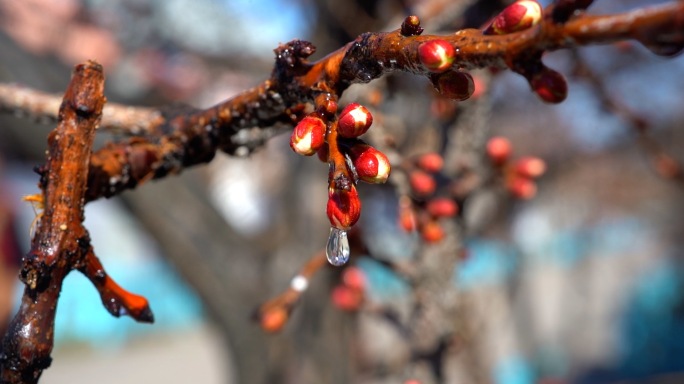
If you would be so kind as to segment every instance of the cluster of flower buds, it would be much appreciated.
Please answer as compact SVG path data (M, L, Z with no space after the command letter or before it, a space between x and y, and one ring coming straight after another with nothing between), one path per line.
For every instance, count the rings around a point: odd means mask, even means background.
M537 189L535 180L543 175L546 170L546 165L544 161L538 157L528 156L521 157L511 162L512 146L506 138L500 137L492 137L487 144L487 154L495 167L503 174L507 190L514 196L521 199L530 199L536 195Z
M430 80L437 91L443 96L447 98L461 101L469 98L474 93L474 84L472 76L466 72L462 72L452 68L454 62L456 57L456 52L452 44L445 40L439 39L434 39L422 42L418 48L418 58L423 67L430 73Z
M440 222L442 219L455 217L459 212L459 207L455 199L450 196L440 196L436 194L438 189L437 176L443 167L444 161L441 155L434 153L428 153L417 157L412 164L412 168L409 172L409 184L413 198L403 197L399 203L399 221L401 228L409 232L417 229L424 241L431 243L438 242L446 236L443 226Z
M520 31L527 29L539 23L542 18L542 7L538 2L529 0L519 0L508 6L494 18L489 26L485 29L484 34L490 34L503 35Z
M317 100L318 109L305 117L295 126L290 139L290 146L296 153L306 156L317 154L321 160L330 164L327 208L326 213L331 225L331 230L326 250L329 262L334 265L342 265L348 262L350 251L346 232L351 229L360 217L361 203L356 185L359 180L373 184L380 184L387 181L391 168L389 160L385 154L358 138L369 130L373 121L372 114L363 106L357 103L351 103L342 110L335 121L334 116L337 111L337 103L330 98Z
M341 281L339 285L335 286L331 293L332 304L336 307L344 311L354 312L359 310L365 298L366 280L365 274L360 268L351 266L343 270Z
M540 22L543 16L543 11L541 6L538 2L531 0L518 0L507 7L497 15L483 32L484 34L497 35L503 35L521 31L532 27ZM516 70L527 79L533 91L544 101L548 103L561 103L567 96L567 83L563 75L554 70L548 68L541 63L541 60L536 59L529 62L519 63Z

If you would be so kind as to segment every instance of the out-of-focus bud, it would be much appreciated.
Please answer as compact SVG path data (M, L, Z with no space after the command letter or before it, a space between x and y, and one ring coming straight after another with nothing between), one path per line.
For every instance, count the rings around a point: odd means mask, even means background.
M431 200L427 202L426 208L427 212L432 216L436 218L443 217L451 217L455 216L458 212L458 206L455 201L449 198L440 197Z
M544 101L550 103L561 103L567 96L568 89L567 82L563 75L556 71L548 68L543 68L543 70L533 75L529 80L531 86L534 92Z
M533 198L537 192L537 188L536 183L532 180L526 177L516 176L511 179L507 184L507 188L512 195L520 199L527 200Z
M477 99L483 95L487 90L487 86L486 82L481 75L472 75L474 87L474 91L470 97L472 99Z
M437 72L435 73L443 72L450 68L455 58L455 51L452 45L447 41L439 39L430 40L421 44L418 49L419 59L425 68L432 72Z
M358 177L361 180L368 183L379 184L385 183L390 175L391 167L389 160L386 155L369 145L365 144L355 144L350 150L350 155Z
M450 99L461 101L468 99L474 93L474 82L472 76L466 72L454 71L447 71L447 72L431 75L430 80L437 91L443 96Z
M324 142L326 129L326 124L321 118L314 116L306 116L295 126L290 139L290 145L293 150L300 155L309 156L313 155L320 149Z
M546 164L541 158L535 157L530 156L528 157L523 157L517 160L515 164L515 171L518 175L529 178L537 178L544 174L546 170Z
M425 223L421 228L420 233L421 231L421 236L425 242L430 243L435 243L441 241L445 236L445 232L441 224L436 221L431 220Z
M350 189L346 190L330 188L326 212L332 226L341 230L348 230L359 220L361 209L361 202L356 187L352 184Z
M372 124L373 120L371 113L363 106L357 103L351 103L345 107L339 115L338 126L338 133L341 137L350 138L355 138L365 133L369 129Z
M542 18L542 8L540 4L535 1L525 0L520 0L508 6L499 14L495 17L490 26L484 33L487 34L495 34L502 35L520 31L529 28L538 23Z
M287 310L281 306L275 306L265 310L265 311L260 314L259 318L259 322L262 329L267 332L272 333L280 332L287 322L289 317Z
M364 295L362 291L359 291L344 285L339 285L334 288L331 294L331 298L334 305L338 308L345 311L355 311L359 310L363 301Z
M512 152L512 146L509 140L500 136L496 136L489 139L487 143L486 148L487 154L494 164L499 165L506 163L510 156Z
M365 290L366 282L366 278L364 272L358 267L351 266L346 268L342 274L342 281L345 286L361 291Z
M408 232L412 232L416 230L417 226L417 220L416 215L411 206L405 206L401 205L399 209L399 215L398 222L399 220L399 225L404 231Z
M409 183L414 193L419 196L427 196L433 193L436 189L436 182L434 178L430 175L424 172L420 171L413 171L409 176Z
M444 163L443 157L437 153L428 153L418 157L417 162L417 166L423 170L430 173L435 173L439 172L442 168Z

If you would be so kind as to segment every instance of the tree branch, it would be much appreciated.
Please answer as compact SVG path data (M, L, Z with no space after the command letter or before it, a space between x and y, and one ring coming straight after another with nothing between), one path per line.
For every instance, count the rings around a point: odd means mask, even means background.
M152 321L152 316L145 299L125 292L109 279L93 253L88 232L83 226L85 194L90 156L96 127L100 120L104 102L104 78L101 66L93 61L76 67L60 108L58 117L59 125L48 137L48 159L40 181L45 209L32 242L30 251L24 258L20 277L26 286L19 311L13 319L3 340L0 362L0 383L36 383L42 373L51 363L56 307L63 280L72 269L80 268L97 286L105 303L122 308L128 308L128 313L141 321Z
M270 127L276 124L292 125L302 117L305 105L323 93L339 97L352 83L365 83L394 71L404 71L426 76L431 74L420 63L417 50L421 43L436 39L446 40L453 45L457 54L452 68L467 69L488 67L507 68L527 75L543 52L582 45L612 42L631 38L653 47L684 46L684 2L680 1L616 15L596 16L581 14L565 23L557 23L549 16L536 26L520 32L499 36L483 35L481 31L473 29L463 30L448 36L404 36L397 30L386 33L367 33L315 63L305 60L316 50L310 43L296 40L276 48L276 63L270 79L258 86L209 109L168 115L157 125L151 124L152 137L137 137L107 146L93 154L86 200L113 196L145 181L180 172L183 168L210 161L218 149L232 154L240 145L235 142L237 132L252 127Z

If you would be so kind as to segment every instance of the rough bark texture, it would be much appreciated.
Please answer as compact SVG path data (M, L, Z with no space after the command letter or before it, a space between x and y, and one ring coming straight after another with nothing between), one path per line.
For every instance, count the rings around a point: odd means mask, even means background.
M684 2L680 1L618 15L592 16L581 13L591 1L560 1L547 9L543 20L532 29L501 36L484 35L480 30L466 29L446 36L407 34L406 28L385 33L367 33L315 63L306 59L315 51L312 44L296 40L276 48L276 63L270 78L260 85L207 110L177 109L163 112L147 109L105 108L103 127L127 132L130 137L92 153L92 141L104 105L102 68L94 62L78 66L57 115L54 110L56 101L44 95L22 96L23 89L0 87L0 108L10 112L25 111L38 117L57 118L59 125L49 138L48 162L40 170L45 210L22 270L22 280L27 284L21 306L4 339L0 365L0 381L9 383L36 382L50 362L54 317L62 280L74 268L88 276L100 293L106 308L115 316L127 314L140 321L153 321L146 299L124 291L109 278L95 256L82 223L84 203L103 197L111 197L153 179L181 172L186 167L211 161L219 149L230 154L242 147L250 149L264 143L259 139L246 143L237 139L239 132L255 127L292 126L305 114L308 103L320 106L321 100L337 100L352 83L366 83L397 70L428 77L430 73L419 63L418 46L435 38L451 43L457 54L452 68L460 70L490 67L511 69L527 77L542 66L541 57L545 51L634 38L658 54L670 55L684 47ZM241 381L250 383L288 381L279 374L288 371L287 357L293 356L286 343L268 342L254 328L252 333L238 332L236 313L243 314L262 295L253 282L232 285L229 293L222 293L222 277L240 277L239 261L214 258L224 253L220 244L207 244L194 235L218 230L226 224L201 200L194 207L204 225L184 230L177 223L187 218L164 208L172 204L172 196L186 193L181 188L168 191L151 188L129 203L153 211L147 218L149 227L167 233L171 259L179 265L190 263L187 254L203 249L196 265L182 268L197 285L199 293L210 302L210 311L225 324L229 341L237 352ZM454 230L435 257L421 259L413 276L418 313L403 325L411 361L428 361L436 378L443 379L443 360L455 325L443 322L461 309L452 292L440 293L450 279L461 234ZM455 151L467 154L482 146L481 132L463 131ZM328 354L348 356L348 345L330 343ZM346 369L333 360L322 363L339 370L330 381L345 379ZM345 332L338 319L321 321L322 329ZM265 352L273 345L269 371L258 370ZM331 145L331 162L345 164L337 148ZM248 246L232 242L231 253ZM220 275L214 272L224 267L230 272ZM465 115L463 121L478 117ZM158 198L162 192L169 201ZM318 308L320 318L327 316ZM257 262L248 267L257 270Z

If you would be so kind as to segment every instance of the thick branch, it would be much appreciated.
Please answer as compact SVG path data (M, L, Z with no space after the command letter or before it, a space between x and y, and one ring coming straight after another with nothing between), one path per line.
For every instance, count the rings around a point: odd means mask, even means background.
M101 66L93 61L76 67L60 108L58 117L59 125L48 137L48 159L40 182L45 208L29 252L23 259L21 278L26 286L19 311L13 319L3 340L0 362L0 383L36 383L42 372L50 363L53 344L54 322L58 298L64 278L72 269L84 267L88 271L94 265L97 273L106 279L106 275L94 258L88 231L82 226L89 163L95 131L100 119L105 100L103 92L104 78ZM142 298L143 306L136 302L136 308L141 307L142 320L151 319L146 300ZM101 288L100 293L110 293Z

